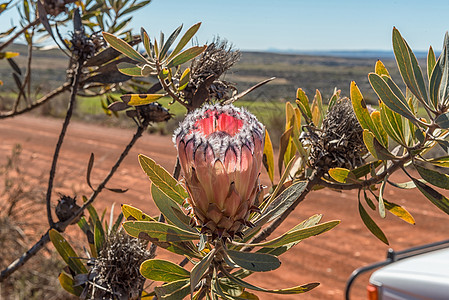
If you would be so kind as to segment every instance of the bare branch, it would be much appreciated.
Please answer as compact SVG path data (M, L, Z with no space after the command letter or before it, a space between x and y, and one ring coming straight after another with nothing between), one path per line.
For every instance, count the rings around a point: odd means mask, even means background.
M72 116L75 103L78 86L79 81L81 73L82 65L85 61L83 59L79 59L76 66L74 78L72 85L70 100L64 122L56 145L49 177L49 180L47 189L46 200L47 216L50 228L53 228L55 224L52 217L51 206L51 197L54 179L60 150L65 137L66 132L70 122Z

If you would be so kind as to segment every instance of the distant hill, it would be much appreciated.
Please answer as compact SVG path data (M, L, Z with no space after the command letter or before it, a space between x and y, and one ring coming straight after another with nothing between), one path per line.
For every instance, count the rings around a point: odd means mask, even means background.
M268 48L265 52L283 54L289 54L319 56L343 57L352 58L371 58L384 59L386 58L393 59L394 55L393 50L346 50L314 51L288 50L282 50L274 48ZM415 56L419 59L420 58L427 58L427 51L414 51ZM435 53L438 55L440 53Z
M243 51L241 57L232 70L225 74L226 80L236 83L238 90L242 91L263 80L272 77L277 77L274 81L254 91L244 98L249 100L260 101L294 100L297 88L303 88L312 100L316 89L320 90L326 99L331 95L335 87L341 89L344 96L349 96L349 86L351 81L356 81L368 102L377 102L377 98L370 86L366 75L373 70L377 59L381 59L387 67L394 78L400 82L400 77L392 53L385 51L330 51L291 53L282 52L271 48L269 52L249 52ZM34 69L32 73L33 81L36 85L40 85L45 90L59 86L66 78L65 69L68 63L68 58L58 49L34 51L32 64ZM14 88L15 84L11 75L11 70L6 60L0 60L0 78L5 84L0 90L5 92ZM27 47L23 45L13 45L7 50L20 52L20 56L15 59L24 72L27 59ZM417 55L424 72L426 66L424 52L418 52Z

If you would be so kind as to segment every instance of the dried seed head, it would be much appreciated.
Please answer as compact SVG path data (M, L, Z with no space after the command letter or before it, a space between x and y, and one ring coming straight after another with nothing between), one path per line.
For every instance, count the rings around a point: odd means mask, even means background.
M146 248L146 244L128 235L121 230L116 233L109 236L107 241L99 255L94 261L94 265L88 276L89 281L86 286L88 298L95 299L139 299L145 278L141 275L139 271L141 263L146 260L152 258L150 253Z
M311 144L312 150L310 155L312 166L325 172L327 172L330 168L341 167L352 169L363 164L363 155L368 153L363 141L363 131L354 113L351 102L348 98L343 98L338 100L329 112L323 122L322 130L314 130L313 128L305 135L303 142Z
M192 108L198 108L205 102L214 99L220 101L228 100L236 89L234 84L219 78L236 63L240 57L240 52L232 49L232 45L228 45L227 41L216 38L199 57L192 61L191 68L191 79L187 86L182 92L184 97Z
M251 209L254 205L261 189L258 179L262 160L264 137L264 127L254 116L245 110L237 108L231 105L205 105L204 107L189 114L174 133L174 141L177 147L181 166L184 172L186 186L190 196L188 200L195 216L196 225L202 227L202 232L210 234L213 238L218 237L232 238L246 225Z
M63 12L67 12L68 11L67 6L68 4L76 2L76 0L44 0L44 6L47 13L53 16L56 16Z
M60 200L59 198L58 203L55 209L55 212L59 220L59 221L63 222L69 219L77 212L80 207L80 206L76 204L76 197L73 198L69 196L64 195L60 195ZM82 215L80 215L80 217L76 219L71 223L74 224L78 222Z

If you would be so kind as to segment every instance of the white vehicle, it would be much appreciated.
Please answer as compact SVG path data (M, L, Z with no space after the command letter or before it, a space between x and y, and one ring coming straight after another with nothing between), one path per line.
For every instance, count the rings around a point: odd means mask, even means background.
M350 288L355 279L361 274L377 268L381 268L371 275L369 284L367 287L367 299L372 300L422 300L426 299L439 300L445 300L449 299L449 240L413 248L402 251L395 252L391 249L388 251L387 260L355 270L348 281L346 288L346 299L350 300Z

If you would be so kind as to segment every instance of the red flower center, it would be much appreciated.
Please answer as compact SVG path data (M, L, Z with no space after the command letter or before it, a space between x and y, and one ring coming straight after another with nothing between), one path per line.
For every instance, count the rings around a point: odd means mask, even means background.
M196 131L200 132L206 136L206 137L215 132L224 132L232 136L233 136L239 132L243 125L243 121L235 116L232 116L226 113L220 113L214 110L207 110L203 119L196 120L194 127Z

